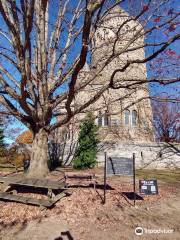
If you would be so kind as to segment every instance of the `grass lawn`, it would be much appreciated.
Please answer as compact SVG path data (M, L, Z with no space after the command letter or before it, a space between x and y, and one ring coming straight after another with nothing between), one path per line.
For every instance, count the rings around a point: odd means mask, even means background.
M157 169L138 169L140 170L136 170L136 175L139 179L152 178L156 178L161 181L168 183L172 183L176 184L180 183L180 169L171 170L167 169L161 169L163 170Z
M180 168L172 170L166 169L137 169L136 172L136 178L140 179L144 179L155 178L160 181L167 183L179 184L180 182ZM7 166L3 164L0 164L0 172L14 172L15 170L16 169L12 166ZM93 172L96 174L100 172L103 173L103 169L101 168L95 168ZM75 170L71 168L70 169L64 168L58 168L62 171L68 171L68 170L76 172L78 170ZM88 170L80 170L83 172L88 172ZM19 170L22 170L22 168L19 168Z

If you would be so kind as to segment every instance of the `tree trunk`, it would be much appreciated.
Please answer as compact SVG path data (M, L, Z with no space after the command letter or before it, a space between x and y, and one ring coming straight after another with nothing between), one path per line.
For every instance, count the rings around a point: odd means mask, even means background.
M47 175L49 171L48 166L48 137L47 132L43 129L39 129L41 130L37 133L35 135L32 145L30 165L28 170L27 177L42 178L46 176Z

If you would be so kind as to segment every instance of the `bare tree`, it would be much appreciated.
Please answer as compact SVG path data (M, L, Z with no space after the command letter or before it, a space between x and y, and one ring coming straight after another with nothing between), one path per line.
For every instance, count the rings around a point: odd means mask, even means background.
M175 9L171 9L168 4L172 1L149 1L145 4L139 0L140 4L132 6L132 16L122 14L120 24L110 38L104 39L103 43L97 46L93 42L94 37L100 27L106 28L105 24L108 17L108 13L124 2L126 7L130 1L94 0L79 1L61 0L63 1L43 0L22 0L18 1L6 0L0 0L0 14L1 18L0 39L0 81L0 103L6 107L6 113L14 116L29 128L33 133L33 140L30 169L28 175L39 177L45 176L48 171L47 161L48 155L48 134L57 128L65 125L76 115L86 110L89 106L95 102L109 89L127 89L133 91L141 85L147 85L147 78L125 79L120 81L116 79L117 74L121 75L134 64L143 64L152 60L165 50L173 43L180 38L180 35L175 28L179 14ZM112 63L116 57L123 60L117 69L112 72L106 83L97 88L89 97L86 101L76 105L74 100L78 93L93 82L98 82L99 77L107 65ZM84 76L82 80L78 81L82 69L88 60L91 66L90 57L92 53L110 45L107 56L102 57L101 61L97 63L95 69L93 62L91 74L88 78ZM157 38L156 41L149 41L143 42L137 40L148 36L163 29L167 30L165 38ZM136 56L129 60L123 58L125 54L134 53L139 49L143 49L148 48L147 55ZM162 84L168 84L179 80L178 78L164 79L163 78L157 79L151 78L149 82L158 82ZM132 23L132 29L125 28L128 23ZM58 115L58 120L52 123L52 119ZM165 8L170 12L162 14ZM136 21L142 22L136 26ZM126 32L131 32L131 34L126 36ZM152 20L152 24L148 23Z
M164 142L180 142L180 104L178 101L174 100L174 102L170 101L169 102L167 98L161 99L163 98L159 99L159 101L157 97L156 101L153 101L154 119L154 124L156 136L157 140Z

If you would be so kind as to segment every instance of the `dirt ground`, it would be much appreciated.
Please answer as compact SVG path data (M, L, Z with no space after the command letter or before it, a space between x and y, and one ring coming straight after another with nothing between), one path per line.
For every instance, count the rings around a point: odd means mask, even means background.
M180 239L180 189L179 180L176 175L175 180L166 182L163 174L162 180L158 176L159 195L143 197L143 200L136 200L136 207L133 206L133 200L130 199L123 193L132 191L132 178L126 177L112 177L107 180L108 187L107 194L107 201L105 205L102 204L103 190L103 178L99 169L96 173L98 183L95 191L93 185L88 182L72 180L69 182L72 187L72 195L64 198L57 202L54 208L41 211L39 207L10 202L6 202L0 201L0 240L37 240L41 239L46 240L73 240L111 240L156 239ZM60 172L53 172L48 178L55 179L60 178ZM138 227L143 228L144 233L141 235L136 235L134 229ZM33 193L20 193L23 195L42 197L42 195ZM138 194L138 178L136 186ZM140 178L143 178L141 173Z

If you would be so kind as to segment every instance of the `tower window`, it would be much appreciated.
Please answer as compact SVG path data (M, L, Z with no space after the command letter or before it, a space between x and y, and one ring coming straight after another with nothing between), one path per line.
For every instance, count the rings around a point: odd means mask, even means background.
M104 126L108 126L108 115L106 110L105 113L103 117L104 119Z
M124 114L125 120L125 125L129 125L130 121L129 122L130 115L130 111L129 110L125 110Z
M99 111L98 118L98 126L108 126L109 124L109 118L106 110L104 114L103 114L100 112Z
M138 111L134 110L132 112L132 125L135 126L137 125L137 112Z
M99 112L98 117L98 126L102 126L103 122L103 116L101 112Z

